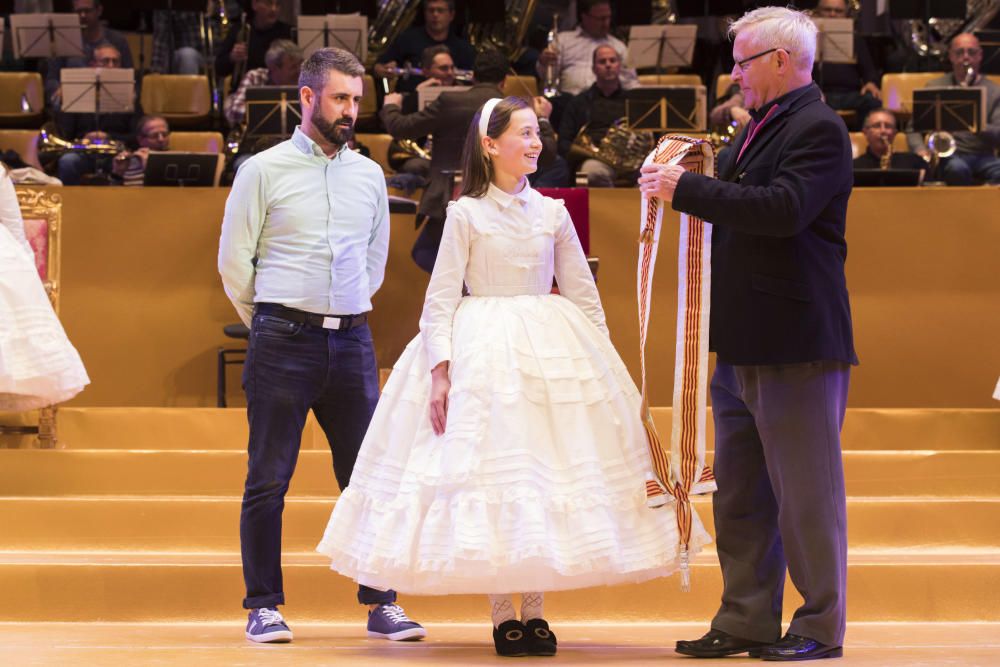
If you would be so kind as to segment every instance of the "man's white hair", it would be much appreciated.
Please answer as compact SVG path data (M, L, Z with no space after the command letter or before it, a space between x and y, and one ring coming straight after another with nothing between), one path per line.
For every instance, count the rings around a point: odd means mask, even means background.
M774 48L782 48L789 52L797 70L811 70L814 62L817 42L817 27L806 13L787 8L770 6L754 9L730 24L729 35L734 40L739 33L752 29L751 42L756 52ZM743 56L754 55L750 53Z

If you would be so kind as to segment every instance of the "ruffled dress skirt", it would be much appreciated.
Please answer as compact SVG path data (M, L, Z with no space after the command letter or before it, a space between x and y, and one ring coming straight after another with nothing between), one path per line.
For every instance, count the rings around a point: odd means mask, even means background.
M640 397L631 378L608 338L567 298L557 295L463 297L454 319L450 390L445 434L436 437L429 421L430 370L421 336L412 340L396 363L380 399L347 488L338 499L318 550L332 559L332 568L364 585L414 594L499 593L559 590L642 581L672 573L679 565L678 535L673 504L653 510L645 506L645 480L651 465L640 415ZM710 539L695 514L691 545L692 554Z
M90 382L78 353L69 341L49 301L34 265L6 227L0 225L0 411L26 411L65 401L79 393Z

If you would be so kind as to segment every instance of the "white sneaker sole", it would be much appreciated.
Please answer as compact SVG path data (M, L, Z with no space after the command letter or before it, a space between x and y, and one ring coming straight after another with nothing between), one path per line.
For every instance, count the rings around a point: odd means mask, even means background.
M258 643L287 643L292 641L293 636L291 631L273 631L270 632L254 635L248 632L246 634L246 638L251 641Z
M412 629L403 630L393 633L382 633L371 631L366 632L369 638L380 638L394 641L417 640L426 637L426 629L422 628L410 628Z

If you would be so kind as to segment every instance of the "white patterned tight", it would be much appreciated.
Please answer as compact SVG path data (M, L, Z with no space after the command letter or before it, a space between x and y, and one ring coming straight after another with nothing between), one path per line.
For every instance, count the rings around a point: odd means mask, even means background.
M490 595L491 616L495 628L504 622L516 619L516 615L512 595ZM544 593L538 592L526 592L521 594L521 621L526 622L530 620L543 618Z

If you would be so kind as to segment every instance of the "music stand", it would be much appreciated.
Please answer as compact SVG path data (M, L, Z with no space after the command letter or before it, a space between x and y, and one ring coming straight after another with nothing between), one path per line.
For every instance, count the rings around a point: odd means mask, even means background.
M363 15L340 15L331 14L324 16L298 16L297 42L303 50L304 58L308 59L318 49L326 47L339 47L352 53L362 62L366 62L368 46L367 38L368 32L368 18Z
M300 15L312 15L321 16L331 14L349 14L360 13L372 19L377 17L378 9L376 0L301 0L301 8Z
M634 88L625 92L626 117L629 130L648 130L658 132L705 132L707 112L706 86L698 86L663 86Z
M224 166L224 155L217 153L158 151L149 153L144 173L144 186L207 187L217 186Z
M852 18L812 18L818 29L816 58L821 67L824 63L838 64L852 64L856 63L854 51L854 23Z
M298 88L294 86L259 86L246 89L246 139L288 139L292 134L296 125L301 124L302 114Z
M100 131L100 118L102 114L113 113L132 113L135 107L135 91L134 70L121 68L63 68L60 72L60 82L63 100L61 112L95 114L95 127Z
M918 132L933 132L937 131L956 132L978 132L982 124L986 103L986 89L982 87L965 87L954 86L948 87L915 89L913 93L913 115L912 119L914 130Z
M919 185L923 170L913 169L853 169L854 187L914 187Z
M418 111L422 111L426 106L438 98L443 92L461 92L469 89L467 86L428 86L417 90L418 100Z
M983 51L980 73L985 74L1000 74L1000 30L986 30L982 31L977 31L973 34L979 39L980 45Z
M79 17L74 13L64 14L49 13L51 14L10 14L11 29L13 37L14 58L32 58L85 57L82 40L82 32Z
M630 27L628 47L628 61L635 69L654 68L658 75L663 69L686 67L691 66L694 50L698 26L694 24L687 25L634 25Z

